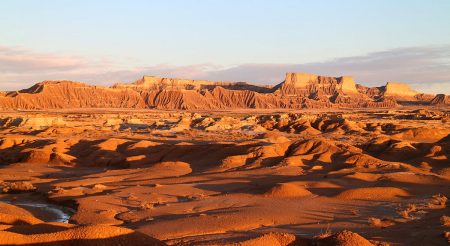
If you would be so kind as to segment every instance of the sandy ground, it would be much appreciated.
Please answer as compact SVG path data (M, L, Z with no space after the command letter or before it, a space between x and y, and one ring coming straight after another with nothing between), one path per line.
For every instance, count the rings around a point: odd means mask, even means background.
M450 110L446 108L423 109L404 108L393 110L360 110L291 112L245 111L202 112L98 110L0 112L0 244L99 245L169 245L449 245L450 213L446 199L450 194Z

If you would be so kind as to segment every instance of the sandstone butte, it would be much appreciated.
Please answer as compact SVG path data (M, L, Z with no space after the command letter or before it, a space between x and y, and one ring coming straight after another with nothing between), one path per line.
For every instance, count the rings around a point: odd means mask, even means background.
M408 85L395 82L387 82L385 86L375 87L367 87L356 83L351 76L332 77L301 73L287 73L284 81L274 86L267 86L252 84L244 82L220 82L201 80L193 80L145 76L141 79L129 84L116 84L110 87L94 86L79 82L65 81L44 81L24 90L8 92L0 92L0 109L48 109L83 108L131 108L144 109L148 108L189 110L196 109L243 109L247 108L262 109L270 109L335 108L388 108L400 105L450 105L449 96L440 94L436 95L425 94L412 90Z

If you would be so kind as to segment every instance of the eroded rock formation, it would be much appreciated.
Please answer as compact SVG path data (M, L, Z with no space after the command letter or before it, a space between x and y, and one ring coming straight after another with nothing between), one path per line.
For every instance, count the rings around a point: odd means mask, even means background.
M116 84L111 87L92 86L83 83L67 81L44 81L24 90L0 94L0 108L7 109L37 109L102 108L135 108L180 109L184 110L197 109L242 109L247 108L268 109L287 108L291 109L312 108L342 108L393 107L399 104L408 104L412 103L425 105L448 104L448 97L422 94L411 89L408 85L389 81L385 86L377 87L367 87L356 84L351 76L331 77L300 73L287 73L284 81L275 86L254 85L244 82L218 82L202 80L191 80L145 76L136 82L128 84Z

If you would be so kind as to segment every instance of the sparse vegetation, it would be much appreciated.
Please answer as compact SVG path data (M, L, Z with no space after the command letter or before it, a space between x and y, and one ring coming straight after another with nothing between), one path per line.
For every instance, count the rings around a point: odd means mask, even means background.
M442 225L448 227L450 226L450 216L442 215L444 216L441 216L440 220Z
M408 204L406 208L402 210L396 212L399 214L399 215L405 219L410 219L414 218L409 214L412 212L418 211L417 210L416 205L414 204Z
M16 193L25 192L34 191L37 189L36 188L31 182L23 181L19 181L15 182L0 182L0 187L2 192L5 193Z
M396 224L395 223L393 220L384 218L385 219L373 218L375 217L370 217L368 220L369 225L374 227L385 228Z
M439 194L432 196L428 204L428 207L431 208L445 208L448 199L445 195Z
M142 202L140 205L141 209L144 209L145 210L154 208L154 204L150 202L146 201Z
M326 228L322 228L320 233L313 238L317 239L321 239L329 237L333 235L332 230L330 228L330 223L329 225L328 223Z

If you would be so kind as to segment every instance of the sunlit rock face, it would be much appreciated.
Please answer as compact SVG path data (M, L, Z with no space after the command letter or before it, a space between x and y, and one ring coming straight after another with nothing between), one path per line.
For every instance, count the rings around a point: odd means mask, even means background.
M127 84L116 84L110 87L94 86L78 82L66 81L45 81L23 90L5 93L0 93L0 109L59 109L82 108L133 108L144 109L148 108L189 110L194 109L244 109L249 108L270 109L335 108L375 108L379 107L386 108L393 107L403 103L407 104L414 103L423 105L438 104L448 104L447 96L432 101L435 96L420 93L411 89L408 85L395 82L388 82L385 86L377 87L367 87L357 84L351 76L333 77L302 73L287 73L284 81L274 86L261 85L244 82L233 82L164 78L152 76L144 76L135 82Z
M385 88L385 92L383 93L387 96L400 96L413 97L418 94L420 93L416 91L411 89L409 85L403 83L395 82L387 82Z

